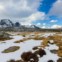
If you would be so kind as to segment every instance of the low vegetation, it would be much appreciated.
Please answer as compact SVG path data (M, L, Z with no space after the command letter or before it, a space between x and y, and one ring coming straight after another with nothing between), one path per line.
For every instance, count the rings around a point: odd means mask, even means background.
M10 34L4 32L0 32L0 41L8 40L12 39L10 37Z
M58 54L59 57L62 57L62 36L58 35L58 33L53 35L54 36L42 37L41 35L41 37L38 35L42 33L39 33L35 32L34 35L34 37L29 38L25 38L21 40L14 42L17 43L23 42L30 39L39 40L43 40L42 44L41 45L42 48L46 48L44 47L48 46L48 43L52 44L56 44L59 48L56 52L56 50L50 51L57 54ZM49 41L51 40L55 41L52 43ZM23 33L24 38L25 37L26 33L25 35ZM35 47L34 49L36 49Z
M16 41L13 43L18 43L23 42L27 40L29 40L29 38L24 38L24 39Z
M56 61L58 62L62 62L62 58L60 58Z
M47 37L42 37L42 36L40 38L39 33L34 33L34 37L31 37L31 38L26 38L26 35L28 35L27 33L20 34L25 38L21 39L22 40L16 41L14 43L20 43L20 42L23 42L30 39L34 39L34 40L41 40L41 41L44 41L41 43L41 46L40 46L41 48L45 48L46 46L50 46L48 44L56 44L59 48L58 50L50 50L51 53L57 54L59 57L62 57L62 36L59 35L57 35L59 33L55 34L52 36L51 35ZM46 55L46 52L43 49L38 49L38 46L37 46L32 49L35 51L34 53L30 51L22 53L21 58L22 58L22 60L20 59L20 60L11 60L7 62L38 62L39 60L38 56L40 57L43 57L44 55ZM15 52L14 51L17 51L19 48L18 46L13 46L13 47L11 47L3 51L3 53ZM62 62L62 58L58 59L57 62ZM49 60L47 62L55 62L53 60ZM50 42L52 39L54 42ZM29 36L31 33L29 33ZM33 59L32 61L31 59ZM39 55L37 56L37 55ZM41 33L40 33L41 34Z
M17 51L20 47L18 46L11 46L13 47L9 47L9 48L4 50L4 51L1 52L3 53L8 53Z
M13 39L11 38L6 38L0 37L0 42L3 41Z
M62 57L62 36L56 35L52 36L50 36L44 39L43 40L42 45L40 45L44 48L49 45L47 44L51 42L48 41L53 40L54 41L53 44L56 44L59 48L56 52L55 50L51 52L57 53L59 57Z

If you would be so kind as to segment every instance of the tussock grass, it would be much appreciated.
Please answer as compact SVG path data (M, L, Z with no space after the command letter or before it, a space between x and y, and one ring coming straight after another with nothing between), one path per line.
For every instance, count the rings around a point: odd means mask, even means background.
M30 39L31 38L24 38L24 39L16 41L13 43L18 43L23 42Z
M44 37L42 37L36 36L32 39L37 40L42 40L46 38Z
M58 62L62 62L62 58L60 58L56 61Z
M13 39L11 38L5 38L1 37L0 39L0 43L2 41Z
M62 50L58 50L57 54L58 54L59 57L62 57Z
M13 47L9 47L9 48L4 50L4 51L1 52L3 53L8 53L17 51L20 47L18 46L11 46Z
M44 38L42 44L40 45L44 48L48 45L49 39L48 38Z
M16 41L13 43L19 43L24 41L22 40L18 40L20 41Z
M57 51L58 56L61 57L62 57L62 39L61 41L62 37L62 36L56 35L52 36L48 36L48 37L43 39L42 46L44 49L48 44L50 40L53 40L54 41L54 45L55 43L59 48Z
M44 48L49 45L47 44L51 42L48 41L53 40L55 42L52 44L55 44L60 48L56 51L58 52L54 51L52 52L56 52L60 58L61 56L62 58L62 36L61 35L57 35L61 33L57 33L52 36L48 36L47 38L45 37L40 37L40 34L44 34L44 31L43 33L35 32L34 33L34 37L29 38L31 37L27 38L25 38L21 40L14 42L17 43L23 42L30 39L38 40L42 40L43 41L41 45L42 48ZM25 37L25 36L29 34L29 35L33 33L31 32L29 33L22 33L21 35Z

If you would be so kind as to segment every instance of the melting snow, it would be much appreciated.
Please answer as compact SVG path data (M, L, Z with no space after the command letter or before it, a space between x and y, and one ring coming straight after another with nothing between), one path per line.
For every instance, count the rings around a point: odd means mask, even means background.
M14 43L14 41L22 39L24 37L18 36L14 36L14 39L6 41L5 42L7 43L0 43L0 61L2 62L6 62L11 59L16 59L14 60L20 59L22 53L25 52L32 50L33 47L38 46L42 43L41 42L39 39L38 41L34 40L29 40L24 42L18 43ZM20 46L20 49L14 52L8 53L2 53L2 51L12 46Z
M17 60L21 58L21 54L24 52L32 51L32 48L36 46L40 46L42 41L40 40L33 40L33 39L25 41L26 42L17 43L13 43L18 40L23 39L23 37L21 36L13 36L14 39L5 41L3 41L7 43L0 43L0 61L3 62L7 62L7 61L12 59ZM58 48L55 44L53 45L49 44L49 45L50 46L45 48L46 54L47 55L42 56L44 57L39 58L39 62L45 62L51 59L55 61L56 62L56 61L59 57L57 55L50 52L51 49L58 49ZM19 46L20 48L20 49L14 52L8 53L2 53L2 51L12 46ZM51 35L50 33L49 35L45 35L47 36Z

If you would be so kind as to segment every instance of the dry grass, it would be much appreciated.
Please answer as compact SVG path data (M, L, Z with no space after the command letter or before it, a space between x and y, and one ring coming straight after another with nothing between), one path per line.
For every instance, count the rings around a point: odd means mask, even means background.
M61 41L62 37L62 36L56 35L52 36L50 36L46 38L43 39L42 46L44 49L48 44L49 39L50 40L54 40L54 44L56 44L59 48L59 50L57 50L57 53L59 57L62 57L62 39Z
M60 58L56 61L58 62L62 62L62 58Z
M22 40L18 40L20 41L16 41L13 43L19 43L24 41Z
M58 54L59 57L62 57L62 50L58 50L57 54Z
M18 43L23 42L27 40L31 39L33 38L24 38L24 39L16 41L13 43Z
M4 37L0 38L0 42L3 41L13 39L11 38L2 38Z
M62 37L62 36L56 35L52 36L47 37L51 40L57 41L61 41Z
M54 41L54 45L55 43L59 48L59 50L57 50L57 53L59 57L62 57L62 36L58 35L59 34L61 33L57 33L52 36L48 36L47 38L43 37L41 37L38 35L42 33L36 32L34 32L34 37L32 38L25 38L21 40L14 42L17 43L23 42L30 39L39 40L43 40L42 44L41 45L42 48L46 48L44 47L48 46L49 41L52 40ZM26 35L30 34L29 35L33 33L31 31L30 33L22 33L21 35L25 37L25 35ZM42 35L44 33L43 31Z
M36 36L32 39L37 40L42 40L46 38L44 37L42 37Z
M44 38L42 44L40 45L44 48L48 45L49 39L48 38Z

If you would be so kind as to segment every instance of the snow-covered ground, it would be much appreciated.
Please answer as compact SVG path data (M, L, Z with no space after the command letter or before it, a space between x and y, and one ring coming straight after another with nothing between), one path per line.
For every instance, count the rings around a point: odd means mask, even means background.
M41 40L32 40L34 39L27 40L24 42L18 43L14 43L15 41L23 39L24 37L16 35L17 36L13 36L13 39L4 41L5 43L0 42L0 61L3 62L7 62L7 61L12 59L17 60L21 58L21 54L24 52L33 51L32 48L36 46L40 46L42 42ZM54 54L49 51L51 50L55 50L53 49L57 50L59 48L54 44L55 45L50 45L49 43L49 47L47 47L44 49L46 53L46 55L42 56L44 57L39 58L39 62L47 62L49 60L54 60L54 62L56 62L59 57L58 58L57 54ZM20 49L14 52L6 53L2 53L2 51L12 46L19 46L20 48ZM48 35L43 35L46 36L52 35L50 34Z

